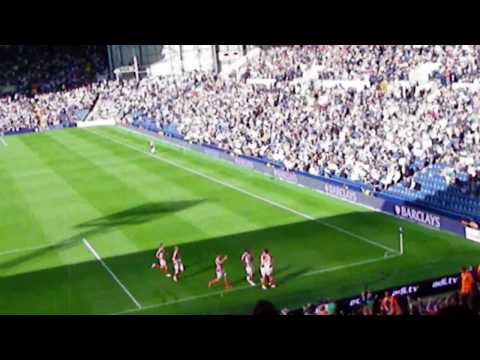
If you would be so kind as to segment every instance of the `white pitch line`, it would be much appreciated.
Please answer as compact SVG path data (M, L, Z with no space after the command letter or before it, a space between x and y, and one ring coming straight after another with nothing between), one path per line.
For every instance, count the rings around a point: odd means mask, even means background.
M140 152L157 160L204 178L206 179L244 194L256 199L264 202L276 207L292 213L309 220L314 221L340 232L377 247L396 253L398 253L398 250L393 249L384 245L356 234L332 224L322 221L311 216L278 203L261 196L257 195L233 185L217 179L205 174L166 159L158 157L153 154L145 152L132 145L119 141L108 136L90 130L84 129L84 130L115 143L122 145L138 152Z
M3 138L3 136L0 136L0 140L4 146L8 146L8 144Z
M104 262L95 250L89 243L86 239L82 239L82 240L84 244L87 248L94 256L117 283L118 284L137 307L139 310L143 308L142 307L141 305L130 292Z
M233 292L245 290L255 286L247 285L249 286L243 286L236 288L231 289L227 291L218 291L204 294L171 301L159 304L154 304L145 306L141 309L131 309L111 314L112 315L119 315L132 313L144 310L163 307L196 300L203 298L212 297L219 295L225 294L227 295ZM298 277L305 277L317 275L323 273L331 272L335 271L373 263L381 261L389 260L399 256L400 255L393 255L395 256L376 258L366 260L348 264L341 265L333 267L321 269L299 275Z
M333 271L340 270L347 268L370 264L373 263L388 260L399 256L401 255L397 254L396 255L384 257L379 257L362 261L357 262L345 265L341 265L334 267L316 270L301 275L298 277L303 277L310 276Z

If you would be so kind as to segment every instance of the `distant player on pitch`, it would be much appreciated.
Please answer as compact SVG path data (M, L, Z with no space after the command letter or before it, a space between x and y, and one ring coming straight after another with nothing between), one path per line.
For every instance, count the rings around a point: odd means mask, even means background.
M254 272L254 265L253 267L254 258L250 251L248 249L246 250L245 250L241 257L241 260L244 265L246 275L246 279L248 283L252 286L256 286L253 280Z
M178 283L179 277L184 271L184 268L182 260L180 254L179 248L180 247L176 246L173 253L172 257L172 261L174 266L174 271L173 280Z
M220 281L223 277L224 283L224 288L227 289L231 287L231 286L228 281L226 273L224 269L224 265L225 261L229 258L226 256L220 256L220 255L215 258L215 262L216 278L210 280L208 284L208 288L210 288L220 282Z
M150 151L151 154L155 154L156 152L156 146L153 140L151 140L149 145Z
M260 269L261 277L262 289L266 290L268 286L271 288L275 288L276 286L274 279L272 275L273 271L273 258L267 249L264 249L260 257Z
M163 244L161 244L155 255L155 256L158 261L152 264L152 268L158 269L162 270L165 275L165 276L170 277L171 275L168 271L168 267L166 259L166 252L165 248Z

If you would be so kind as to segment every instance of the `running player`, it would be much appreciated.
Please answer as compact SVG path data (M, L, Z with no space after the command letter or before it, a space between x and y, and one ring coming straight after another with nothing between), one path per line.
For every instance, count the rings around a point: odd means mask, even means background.
M151 154L155 154L156 150L156 146L153 140L151 140L149 145L150 151Z
M268 285L271 288L275 288L276 286L274 279L272 275L273 269L273 258L267 249L264 249L260 257L260 268L262 288L266 290Z
M227 289L231 287L231 286L228 281L226 272L224 270L224 265L225 261L229 258L226 256L220 256L220 255L215 258L215 262L216 278L210 280L208 284L208 288L210 288L220 282L220 281L223 277L224 283L224 288Z
M246 250L245 250L241 257L241 261L243 262L245 270L247 283L248 282L251 286L255 286L253 279L254 269L253 264L254 258L250 251L248 249Z
M152 268L158 269L162 270L165 275L165 276L170 277L171 275L168 271L168 267L166 259L166 252L165 248L163 244L161 244L155 255L156 259L157 257L157 262L156 262L152 264Z
M174 266L174 271L173 280L178 283L179 277L184 271L184 268L182 260L180 254L179 248L180 247L176 246L173 253L172 257L172 261Z

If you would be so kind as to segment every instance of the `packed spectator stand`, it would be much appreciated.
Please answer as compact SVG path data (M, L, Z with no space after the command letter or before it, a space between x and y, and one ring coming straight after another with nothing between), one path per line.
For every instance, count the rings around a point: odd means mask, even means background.
M26 46L2 45L0 49L0 57L2 61L0 65L0 131L7 134L36 131L43 129L74 126L76 122L83 120L91 109L97 97L96 80L99 75L105 76L107 69L106 51L99 46Z
M465 219L480 220L480 78L480 45L443 45L312 45L271 47L239 69L235 77L197 71L168 77L142 80L98 80L98 74L105 74L107 67L106 57L101 47L91 46L79 49L56 49L46 46L14 46L0 47L0 92L0 135L72 126L86 119L113 119L123 124L182 138L188 141L217 147L233 154L259 158L281 166L289 171L299 171L313 175L346 180L359 185L369 194L387 194L446 212ZM424 79L419 68L429 75Z

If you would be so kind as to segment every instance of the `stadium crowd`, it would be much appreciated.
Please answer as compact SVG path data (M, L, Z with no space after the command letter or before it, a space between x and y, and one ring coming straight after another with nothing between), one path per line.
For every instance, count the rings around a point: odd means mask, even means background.
M56 48L49 46L8 46L2 45L0 49L0 57L2 61L0 65L0 132L7 133L11 132L36 131L46 128L69 126L83 119L93 105L97 96L96 75L105 75L107 68L107 63L101 47L95 46L80 47L76 46Z
M1 45L0 50L0 84L15 89L8 93L31 94L71 89L88 84L93 80L97 74L106 74L108 63L106 57L106 50L100 46L53 46L42 45L34 46L12 45Z
M372 85L383 81L408 80L411 70L420 64L431 63L438 63L438 67L431 73L432 78L445 85L460 81L472 81L478 78L479 72L479 57L480 47L473 45L321 45L319 46L299 46L272 48L262 53L260 60L249 63L247 67L247 77L268 78L280 80L292 80L298 77L297 72L298 67L303 70L307 69L315 65L319 69L318 78L324 80L345 80L368 79Z

